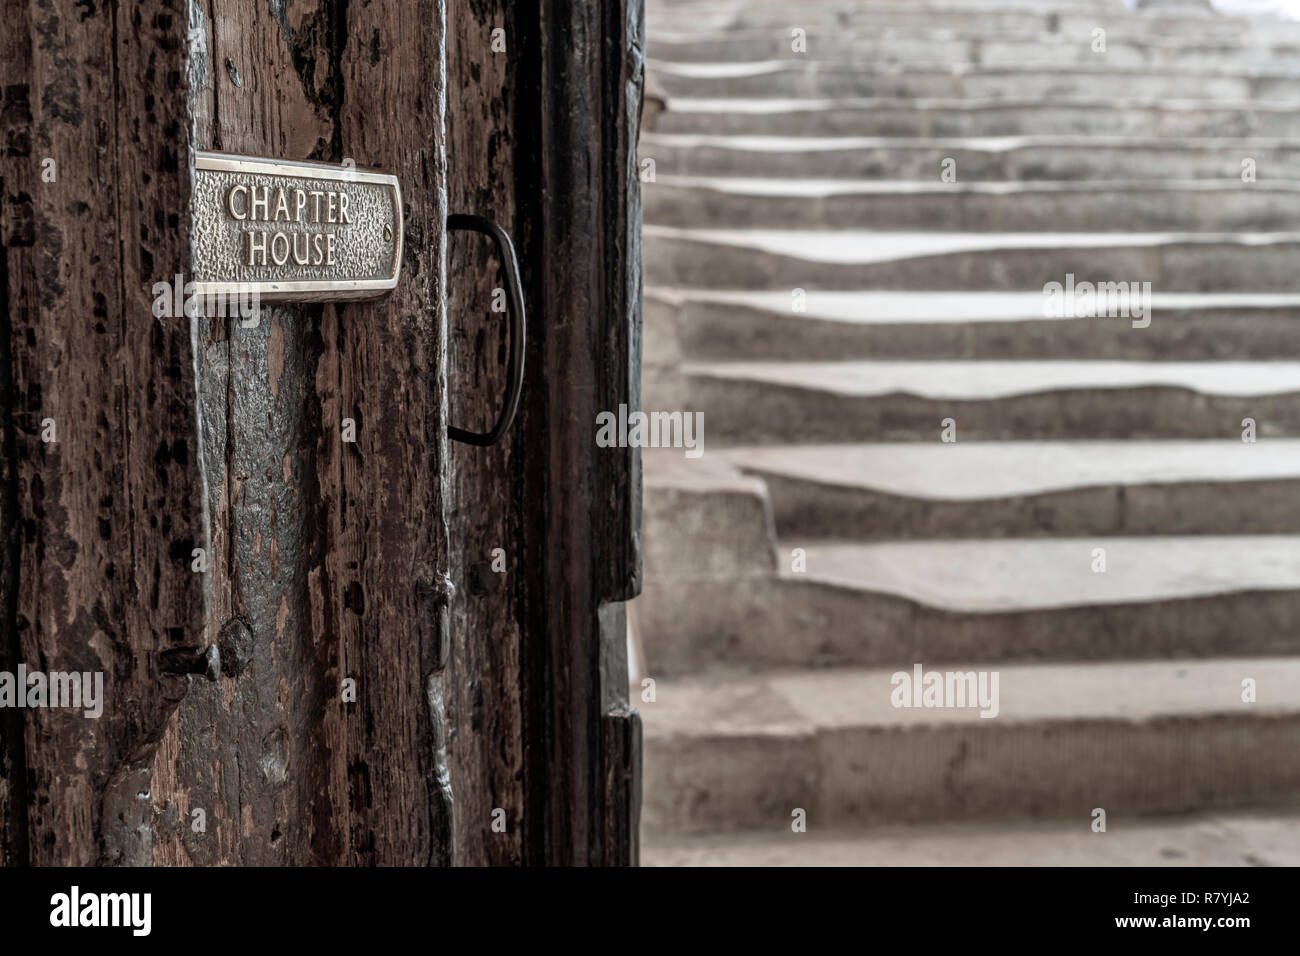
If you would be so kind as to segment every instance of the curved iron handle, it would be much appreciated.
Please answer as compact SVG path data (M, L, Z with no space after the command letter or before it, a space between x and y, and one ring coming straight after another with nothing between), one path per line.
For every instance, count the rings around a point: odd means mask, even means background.
M523 386L525 342L525 314L522 288L515 249L507 233L495 222L480 216L465 214L455 214L447 216L447 231L474 231L488 236L494 240L505 276L508 307L511 320L511 342L507 373L507 391L500 416L492 429L485 433L472 432L449 425L447 431L449 439L472 445L489 446L496 443L510 426L517 411Z

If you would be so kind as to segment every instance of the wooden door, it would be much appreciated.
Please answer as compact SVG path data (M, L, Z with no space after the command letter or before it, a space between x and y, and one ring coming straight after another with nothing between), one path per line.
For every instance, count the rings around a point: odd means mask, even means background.
M640 329L640 194L634 167L644 59L644 12L642 0L543 0L535 4L485 0L448 4L448 191L453 209L487 214L509 229L519 250L529 317L524 394L516 424L495 450L453 445L449 513L452 567L460 569L452 605L454 640L450 751L457 802L458 855L464 863L635 864L639 818L640 718L627 702L624 603L640 591L640 475L637 449L595 447L597 412L639 403ZM452 420L486 428L499 402L505 365L503 333L488 307L499 277L487 244L456 233L449 242L449 386ZM506 573L492 571L493 550L505 550ZM496 809L504 811L506 831L491 827Z
M163 0L96 9L32 1L0 41L5 328L0 330L0 385L11 409L4 436L1 672L24 662L105 673L105 714L94 722L61 710L0 710L0 852L7 863L418 865L635 862L640 724L626 700L622 604L639 589L639 480L635 450L595 448L594 413L636 399L639 310L639 207L632 168L641 71L641 5L615 2L341 4ZM153 285L192 272L189 212L194 150L371 167L399 178L405 222L401 279L393 293L369 302L263 303L258 319L155 317ZM493 300L502 282L495 251L474 236L447 237L448 212L490 215L516 237L529 316L525 387L516 423L497 447L447 446L447 424L484 428L501 401L507 343Z

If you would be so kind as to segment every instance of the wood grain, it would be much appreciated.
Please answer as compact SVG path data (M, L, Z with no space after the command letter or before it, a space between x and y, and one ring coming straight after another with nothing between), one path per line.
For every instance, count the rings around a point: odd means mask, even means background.
M455 859L451 779L447 764L446 670L450 656L449 606L452 596L444 503L446 499L446 198L444 45L447 13L441 0L413 0L398 6L350 4L340 65L345 92L341 131L345 151L359 163L396 171L402 185L407 225L402 282L390 297L370 306L352 305L343 311L339 338L342 407L359 423L358 442L345 453L340 491L346 602L344 617L345 659L350 673L357 670L363 691L347 725L354 864L448 865Z
M152 316L152 285L186 269L189 199L185 5L179 0L147 0L138 4L61 9L37 2L14 8L5 32L4 282L5 456L2 668L104 672L104 713L97 721L67 708L22 711L22 746L18 749L13 715L4 722L7 792L25 807L9 810L5 841L7 861L40 864L141 863L150 858L149 800L151 757L189 678L161 673L157 656L164 650L201 643L203 620L201 581L190 569L190 550L202 538L200 481L193 416L194 366L187 320ZM53 418L58 441L43 442L41 422ZM54 182L40 178L46 157L58 164Z
M635 819L621 793L610 793L605 781L636 779L610 765L631 768L639 753L616 754L610 746L636 746L637 732L609 733L606 715L637 724L639 715L628 709L622 603L640 591L640 467L637 449L596 447L595 415L624 403L639 406L640 294L640 203L634 156L643 67L643 4L638 0L546 0L540 25L541 67L538 102L541 188L533 212L544 256L532 277L535 300L544 303L539 362L547 379L542 397L525 409L524 429L546 437L543 455L547 527L534 561L542 573L526 598L540 616L530 626L548 639L528 642L527 683L534 688L529 723L541 765L531 772L530 813L546 818L536 855L557 864L634 864Z
M526 562L524 537L538 527L539 510L525 505L523 462L531 443L529 435L516 425L491 449L451 443L448 517L455 597L451 606L454 647L450 668L452 692L448 700L452 770L456 781L458 862L462 865L517 865L523 861L524 809L523 677L521 663L523 579L537 571ZM533 120L518 115L518 83L527 77L529 62L514 5L498 0L453 4L449 11L447 140L449 209L492 217L518 242L522 239L516 201L517 180L531 167L530 157L517 153L515 125ZM494 290L504 285L499 262L487 238L463 233L448 236L449 415L458 426L484 432L493 425L504 393L508 340L507 314L493 311ZM526 402L535 400L538 373L526 363ZM505 49L493 49L493 31L500 29Z
M444 864L452 861L451 802L440 679L447 655L447 544L443 505L445 383L442 321L444 192L441 3L429 2L384 10L325 3L271 7L220 2L208 5L202 30L208 74L194 89L198 146L248 154L357 164L396 173L402 185L407 225L402 285L383 301L351 305L265 307L255 329L221 318L204 322L201 405L214 553L209 634L221 647L226 672L218 685L197 688L170 728L153 797L166 842L157 862L209 864ZM207 831L193 832L195 808L206 810ZM355 422L356 442L343 441L343 419ZM356 702L344 701L344 680L355 682Z
M51 712L3 715L0 736L0 862L188 864L635 864L639 784L639 718L627 705L622 603L639 591L639 466L635 450L595 447L595 413L638 401L640 287L635 135L640 106L642 13L640 0L544 0L538 5L420 0L402 5L158 0L60 17L33 0L1 40L2 224L0 386L12 410L3 437L0 661L108 670L112 708L92 729ZM149 313L151 282L187 272L189 163L192 148L356 164L398 174L406 221L402 285L388 298L368 304L264 307L255 326L217 317L160 323ZM504 387L506 317L490 310L500 279L493 251L477 236L445 237L448 211L484 214L506 225L520 252L529 317L526 387L516 425L496 448L446 447L446 422L481 429L493 419ZM217 683L160 673L161 650L218 645L223 670ZM61 156L58 187L40 183L38 159ZM190 550L205 545L212 564L206 575L190 572ZM59 422L59 444L42 444L38 424L48 416ZM491 50L494 28L505 29L506 51ZM343 420L355 422L356 442L343 441Z

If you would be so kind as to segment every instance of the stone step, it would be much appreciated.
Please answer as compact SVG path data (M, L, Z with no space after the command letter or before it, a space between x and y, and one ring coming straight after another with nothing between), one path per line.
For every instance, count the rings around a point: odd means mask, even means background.
M979 36L963 36L942 28L883 31L872 27L802 26L793 23L790 27L750 30L652 32L647 36L646 53L651 60L681 63L750 62L777 59L795 62L833 62L871 64L876 67L908 67L977 66L987 68L1018 66L1070 67L1103 64L1122 69L1286 69L1300 68L1300 41L1293 36L1272 37L1260 32L1246 39L1187 36L1169 37L1135 36L1113 31L1106 34L1104 51L1095 48L1092 30L1070 34L1033 32L991 33ZM796 26L806 31L801 41L790 31Z
M1106 359L1140 361L1261 360L1300 357L1300 295L1219 294L1151 294L1151 322L1147 328L1133 329L1131 321L1107 317L1104 303L1073 319L1044 316L1046 297L1040 292L807 292L798 302L805 311L795 312L796 299L788 292L709 291L658 287L644 294L643 360L646 368L677 367L684 361L746 360L833 361L852 359Z
M1271 535L1102 537L861 543L834 539L786 541L777 548L787 555L795 545L804 550L807 575L820 582L863 592L893 594L930 607L966 614L1002 613L1165 600L1183 600L1253 590L1294 591L1300 584L1300 536ZM1271 635L1271 642L1300 640L1300 635ZM1099 568L1098 549L1104 550L1104 571ZM982 656L975 648L968 648L968 656Z
M1093 832L1090 821L1031 821L1015 823L967 823L844 829L828 828L810 817L806 833L793 832L788 822L746 832L694 835L646 833L642 839L640 861L642 866L734 866L757 867L796 866L973 866L1018 866L1134 867L1179 866L1222 867L1245 866L1300 866L1300 813L1276 811L1147 817L1108 816L1105 833Z
M724 458L710 455L688 460L681 449L643 449L642 566L645 574L663 577L696 576L715 578L770 577L776 570L775 535L767 488L761 480L741 473Z
M1108 180L1151 181L1242 178L1243 160L1252 159L1257 182L1288 181L1300 176L1300 140L1257 139L1170 139L1080 136L911 139L880 137L780 137L642 133L639 148L640 160L653 159L657 175L718 175L781 178L830 178L938 181L949 158L960 182ZM647 194L655 184L645 183L642 191Z
M1300 439L1271 439L1251 444L1240 440L1152 441L888 443L744 447L720 453L737 471L761 478L772 503L777 534L792 542L802 538L887 539L933 539L1105 535L1112 536L1300 533ZM710 539L705 550L716 550L723 541L739 551L756 528L734 522L724 525L725 539ZM647 484L646 507L660 516L683 514L664 492ZM691 527L675 523L673 540L680 543Z
M746 447L711 452L699 460L684 459L681 450L644 450L644 566L651 593L672 585L672 580L691 575L721 580L756 576L770 578L800 539L938 540L1085 536L1300 534L1300 441L1272 439L1254 444L1232 441L1084 442L960 442L951 445L892 443L850 445ZM786 541L779 560L773 544L778 532Z
M1034 7L988 3L979 6L942 3L872 3L800 4L793 10L789 4L744 3L696 4L686 8L649 5L649 34L677 34L692 30L707 32L783 29L788 37L791 26L819 29L869 29L881 32L938 28L958 36L988 36L1014 34L1055 34L1064 37L1084 37L1090 42L1094 28L1106 29L1108 37L1182 37L1247 42L1260 38L1289 39L1300 37L1300 24L1270 16L1227 16L1190 5L1179 9L1128 10L1124 8L1086 11L1063 9L1056 5Z
M868 441L940 442L941 423L953 419L957 440L1240 438L1245 418L1254 419L1258 438L1300 435L1300 362L992 361L933 361L751 362L688 363L682 368L685 384L683 408L704 414L706 445L826 443Z
M778 545L779 576L646 576L636 611L650 675L656 678L703 674L720 666L773 667L895 666L910 661L1096 661L1300 653L1300 537L1268 534L1239 536L1168 536L1115 538L950 540L894 542L787 541ZM1097 547L1105 550L1106 573L1092 572Z
M1165 137L1291 137L1300 135L1300 101L1263 102L1211 100L1153 100L1071 97L1046 102L1040 99L921 99L893 98L795 99L787 98L698 98L676 97L655 123L656 132L724 135L964 137L1075 135Z
M1279 69L1243 68L1214 72L1184 68L1173 70L1117 69L1107 64L1079 64L1066 73L1046 66L975 68L886 69L863 64L777 59L748 62L686 63L652 60L646 68L669 97L720 98L724 97L841 98L866 97L980 99L1019 98L1093 97L1259 101L1293 99L1296 90L1297 72Z
M710 11L738 11L771 6L789 13L790 7L788 0L647 0L648 16L660 18L674 14L693 15ZM979 11L994 9L1044 9L1043 0L916 0L916 9L973 9ZM1050 9L1066 13L1105 13L1118 16L1130 11L1126 0L1051 0ZM823 15L834 16L838 11L857 6L862 0L800 0L798 7L806 12L818 12ZM1207 11L1206 0L1164 0L1158 5L1168 11L1187 9ZM899 0L871 0L869 7L874 8L878 2L893 7Z
M780 179L662 176L642 189L645 222L686 228L724 223L730 228L983 231L1025 232L1040 231L1132 232L1144 229L1178 231L1285 231L1300 228L1300 186L1295 183L1245 183L1239 178L1222 181L989 183L924 181L916 182L828 179Z
M1068 273L1090 282L1150 282L1157 292L1300 292L1300 233L923 233L835 231L693 229L648 225L643 227L644 278L647 286L729 289L806 290L1041 290L1048 282L1064 282Z
M1300 770L1300 657L1083 664L998 666L997 716L982 719L980 708L895 707L891 668L795 671L657 682L655 702L639 704L644 724L643 824L651 831L690 832L789 828L796 808L824 827L968 820L1063 819L1088 832L1096 807L1119 819L1157 813L1295 806ZM1254 681L1257 702L1243 703L1243 681ZM958 672L987 672L988 664L951 665ZM898 668L911 678L914 664Z

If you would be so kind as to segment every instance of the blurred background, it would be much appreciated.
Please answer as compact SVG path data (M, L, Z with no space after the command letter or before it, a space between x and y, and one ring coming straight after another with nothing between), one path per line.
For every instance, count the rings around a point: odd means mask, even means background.
M1300 26L1295 2L1133 2L1094 0L648 0L647 98L639 154L645 228L643 410L703 414L702 455L674 446L644 451L644 588L630 619L631 698L645 719L642 861L647 864L911 864L1262 865L1300 860L1300 423ZM998 698L993 709L937 695L930 706L900 706L899 688L927 673L967 675Z

